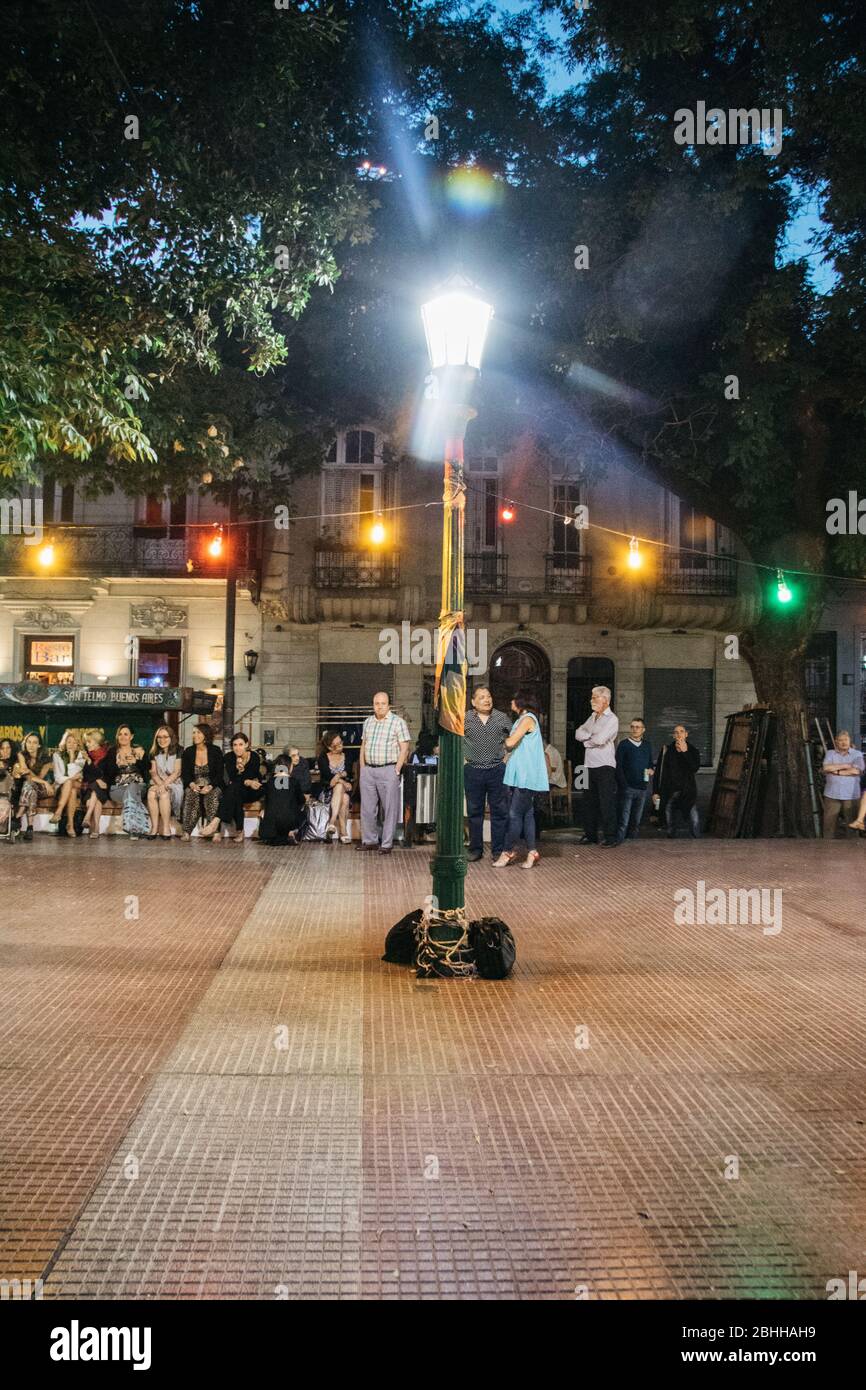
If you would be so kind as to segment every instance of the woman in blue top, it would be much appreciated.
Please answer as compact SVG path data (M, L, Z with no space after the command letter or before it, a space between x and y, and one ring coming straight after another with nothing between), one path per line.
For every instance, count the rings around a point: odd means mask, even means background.
M534 793L549 791L549 782L544 754L544 747L538 720L538 707L533 696L519 691L511 701L511 710L518 716L504 746L510 753L504 775L504 785L512 789L504 850L492 867L497 868L505 867L514 862L516 855L514 847L522 837L525 841L528 853L522 868L532 868L537 861Z

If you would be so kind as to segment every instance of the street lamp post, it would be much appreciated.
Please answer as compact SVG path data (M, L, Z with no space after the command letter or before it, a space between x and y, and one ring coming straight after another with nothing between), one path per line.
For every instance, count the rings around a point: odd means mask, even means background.
M435 385L433 395L445 441L443 505L442 592L436 674L439 733L436 854L431 862L434 900L426 915L427 934L436 954L447 963L448 953L461 943L466 927L464 885L467 864L463 844L464 758L464 721L466 694L466 648L464 624L464 523L465 519L464 442L466 426L476 413L470 403L493 310L464 277L455 274L421 310Z

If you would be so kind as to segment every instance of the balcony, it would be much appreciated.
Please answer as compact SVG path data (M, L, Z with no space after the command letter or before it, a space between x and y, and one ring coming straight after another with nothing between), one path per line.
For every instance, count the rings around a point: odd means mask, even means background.
M321 549L316 552L313 582L318 589L395 589L400 581L400 554L396 551L385 553L370 551L339 549Z
M737 579L735 562L732 557L709 555L705 556L691 552L664 551L659 574L658 590L662 594L731 597L737 594Z
M508 561L505 555L484 552L465 555L465 589L467 593L480 594L503 594L507 591L508 575L507 577Z
M547 553L545 560L545 592L551 594L561 594L588 597L591 589L591 556L561 552Z
M32 574L44 578L74 576L175 577L220 578L225 576L227 542L220 557L212 557L206 548L212 536L210 527L148 527L137 525L81 526L45 524L44 541L52 540L54 547L54 561L43 568L37 558L40 545L27 545L22 537L4 537L0 553L0 571L11 575ZM251 551L249 528L239 527L233 538L239 572L249 564Z

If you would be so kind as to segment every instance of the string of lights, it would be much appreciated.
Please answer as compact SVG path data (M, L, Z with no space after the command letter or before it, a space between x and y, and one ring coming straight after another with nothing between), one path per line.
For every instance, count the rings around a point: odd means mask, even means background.
M500 517L507 525L515 522L519 509L558 519L566 526L574 525L577 530L594 530L626 540L629 544L627 566L636 570L642 567L641 545L707 559L707 550L679 545L656 538L642 536L584 519L577 525L577 516L516 499L513 494L490 493L464 479L466 490L495 501L500 507ZM393 514L414 510L435 508L442 505L441 498L427 501L335 512L320 512L287 517L292 526L301 522L345 519L369 516L377 518L371 534L371 542L380 546L387 539L383 519ZM776 575L780 602L790 602L793 596L785 580L788 576L827 580L855 585L866 585L866 577L849 576L766 563L735 555L726 555L725 559L734 565ZM183 523L186 531L200 530L214 533L208 548L215 559L221 555L228 523L213 521ZM264 517L238 519L230 523L231 529L274 525L272 514ZM93 524L58 523L47 528L55 536L66 531L82 532L101 528Z
M707 558L707 551L683 546L655 538L644 537L586 520L576 529L583 530L596 530L628 540L630 557L639 554L640 544L684 554L691 554ZM781 583L785 575L827 579L832 581L866 585L866 577L847 576L760 562L734 555L724 557L734 564L775 574ZM467 481L466 489L485 497L491 497L502 506L501 518L509 523L516 519L518 509L531 511L558 519L566 526L575 524L575 516L515 499L514 494L491 494ZM640 565L630 564L631 569Z

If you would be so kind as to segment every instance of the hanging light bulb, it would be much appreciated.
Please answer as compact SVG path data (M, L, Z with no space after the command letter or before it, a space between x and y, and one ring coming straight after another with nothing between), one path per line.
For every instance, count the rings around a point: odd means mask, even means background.
M386 530L381 517L381 513L377 513L376 519L371 529L370 535L371 541L374 545L380 545L384 543L386 538Z
M787 603L791 602L793 596L790 588L787 583L784 573L780 568L777 572L777 598L780 603Z
M506 502L506 504L502 507L500 515L503 522L510 523L514 521L516 516L516 511L512 502Z
M212 557L217 558L221 556L223 548L223 531L220 525L208 546L209 553Z
M632 536L629 542L629 552L627 560L628 567L634 570L640 569L643 564L643 557L640 551L637 537Z
M41 547L37 553L37 558L38 562L42 567L47 568L54 564L55 556L55 550L53 537L46 544Z

